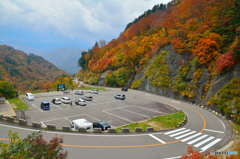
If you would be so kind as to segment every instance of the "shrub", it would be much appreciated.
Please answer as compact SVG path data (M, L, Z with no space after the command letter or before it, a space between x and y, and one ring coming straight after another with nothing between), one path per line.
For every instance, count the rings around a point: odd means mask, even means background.
M155 58L152 63L152 64L149 65L144 75L147 76L147 77L152 85L156 87L160 87L161 89L165 89L169 88L170 83L171 85L171 80L169 74L169 68L166 64L166 62L169 52L165 51L161 51L161 53L155 57Z
M133 81L132 84L131 88L133 89L137 89L138 88L141 86L142 80L146 77L142 77L142 78L136 81Z

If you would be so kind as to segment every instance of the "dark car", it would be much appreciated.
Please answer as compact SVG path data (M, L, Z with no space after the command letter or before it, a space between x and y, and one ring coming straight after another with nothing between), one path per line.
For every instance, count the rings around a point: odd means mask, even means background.
M78 91L74 93L77 95L83 95L84 94L82 90L78 90Z
M120 90L124 91L128 91L128 89L129 88L125 87Z
M53 100L52 98L52 103L55 104L61 104L62 103L60 98L54 98Z
M116 94L118 95L114 95L115 100L116 99L119 99L124 100L126 98L125 95L121 94Z
M107 130L109 130L107 129L112 127L107 123L104 121L100 121L102 122L94 122L93 124L93 128L101 128L103 132L104 131Z
M92 99L93 99L91 95L86 95L81 98L88 101L92 101Z
M40 107L44 110L50 110L50 103L46 101L45 101L41 102L41 103Z

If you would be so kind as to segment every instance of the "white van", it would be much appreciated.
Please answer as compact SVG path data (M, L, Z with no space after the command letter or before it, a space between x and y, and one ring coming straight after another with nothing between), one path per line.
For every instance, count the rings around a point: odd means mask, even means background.
M34 100L34 96L30 93L26 93L25 95L25 99L28 100Z
M77 119L72 121L70 127L71 125L71 130L78 130L78 128L86 128L87 131L93 131L93 124L85 119Z

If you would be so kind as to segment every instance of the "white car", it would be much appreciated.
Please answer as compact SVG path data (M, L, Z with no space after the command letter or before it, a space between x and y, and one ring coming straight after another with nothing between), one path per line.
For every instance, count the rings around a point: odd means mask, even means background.
M59 98L54 98L53 100L52 98L52 103L57 104L61 104L61 99Z
M93 93L98 94L98 90L94 89L93 90L89 90L89 93Z
M30 93L26 93L25 95L25 99L28 100L34 100L34 96Z
M62 97L61 100L61 102L67 104L71 102L69 97Z

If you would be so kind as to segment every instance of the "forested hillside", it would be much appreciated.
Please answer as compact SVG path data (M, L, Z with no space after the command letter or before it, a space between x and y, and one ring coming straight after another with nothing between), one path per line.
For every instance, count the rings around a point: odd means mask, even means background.
M103 85L110 86L129 86L134 89L144 88L144 84L150 83L153 90L159 90L158 93L168 91L169 95L173 94L184 99L202 104L207 102L208 106L213 105L225 100L225 104L218 106L221 111L229 115L231 111L231 101L235 101L235 106L240 109L240 105L239 90L240 88L238 76L239 72L236 66L240 61L240 11L240 0L179 0L181 1L172 0L165 9L150 10L137 19L135 23L130 23L119 37L102 46L97 43L87 52L83 52L78 64L82 67L77 75L85 82L91 84L96 84L104 78ZM236 70L229 78L236 77L232 79L223 80L218 84L213 83L228 72ZM212 96L219 90L215 85L222 86L224 82L229 84L221 89L223 97L219 91L216 99L208 99ZM229 87L229 85L237 86L235 90ZM162 50L165 46L169 46L167 50ZM226 92L232 92L232 95L228 96ZM150 81L144 83L144 80Z
M41 57L42 56L37 56L33 54L28 55L22 51L16 50L14 48L4 45L0 45L0 81L8 81L15 89L20 90L25 90L30 89L32 90L36 88L43 83L52 82L58 77L63 75L61 74L67 74L67 73L61 70Z

